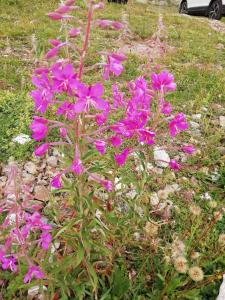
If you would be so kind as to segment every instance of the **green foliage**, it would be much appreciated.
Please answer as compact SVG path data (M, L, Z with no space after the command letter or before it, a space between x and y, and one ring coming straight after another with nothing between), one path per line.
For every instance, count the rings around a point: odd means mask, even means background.
M29 156L33 149L33 142L30 142L24 145L21 145L12 141L13 138L22 133L30 135L30 132L28 128L31 120L32 106L29 98L26 93L21 93L19 94L10 92L0 93L0 151L1 155L0 157L0 161L5 161L11 156L17 159L25 159Z

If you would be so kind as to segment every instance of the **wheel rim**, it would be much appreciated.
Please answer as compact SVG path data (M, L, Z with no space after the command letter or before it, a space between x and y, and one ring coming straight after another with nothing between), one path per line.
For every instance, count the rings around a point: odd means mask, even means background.
M183 2L181 5L181 13L186 14L187 14L188 11L187 6L187 2Z
M219 15L220 11L220 6L218 2L214 2L216 3L213 3L210 9L209 16L210 18L214 19Z

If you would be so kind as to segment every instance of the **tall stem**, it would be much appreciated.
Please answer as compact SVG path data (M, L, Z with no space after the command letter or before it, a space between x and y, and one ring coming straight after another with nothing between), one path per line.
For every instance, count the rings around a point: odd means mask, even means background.
M93 5L91 2L89 9L87 19L87 26L85 36L83 47L81 53L80 65L79 72L79 79L81 79L83 74L84 62L85 57L87 52L89 37L90 37L91 25L92 18L93 14Z

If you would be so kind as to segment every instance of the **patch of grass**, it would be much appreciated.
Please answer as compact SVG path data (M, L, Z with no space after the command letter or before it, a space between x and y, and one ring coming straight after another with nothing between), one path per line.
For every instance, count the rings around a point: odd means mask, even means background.
M4 161L11 156L19 160L23 160L27 158L33 150L33 142L30 142L24 145L21 145L12 141L13 137L14 137L21 133L30 134L28 127L30 123L31 119L32 109L32 104L26 93L17 93L8 92L4 93L0 93L0 151L1 155L0 157L0 161Z

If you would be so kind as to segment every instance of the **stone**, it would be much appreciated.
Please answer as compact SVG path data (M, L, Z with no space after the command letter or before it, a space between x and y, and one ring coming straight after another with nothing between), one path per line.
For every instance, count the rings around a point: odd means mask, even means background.
M192 119L197 120L201 120L202 115L200 114L193 114L192 117Z
M192 129L192 130L196 130L199 129L200 126L197 122L191 121L189 123Z
M161 148L156 146L153 151L154 156L154 160L155 160L157 166L164 168L168 167L170 160L170 158L168 154L165 150Z
M58 159L54 156L49 156L47 159L47 164L50 166L55 168L56 166L57 168L58 163Z
M219 119L219 123L222 128L225 128L225 116L220 116Z
M142 164L138 164L140 165L136 166L135 170L139 173L142 173L144 170L144 168Z
M212 200L211 195L207 192L204 193L204 194L200 196L200 199L205 200Z
M41 300L42 299L44 300L45 298L41 298L39 297L43 295L39 295L40 289L40 287L38 286L34 286L28 289L28 295L27 299L30 300L37 299ZM47 288L44 286L42 287L43 291L47 291ZM38 298L35 297L39 296L38 297Z
M32 162L31 161L27 162L24 166L24 169L30 174L35 175L37 172L37 166Z
M222 156L225 155L225 147L222 146L217 148L219 152Z
M30 185L31 183L32 185L35 180L35 177L33 175L26 172L24 172L23 175L22 179L24 184Z
M216 49L221 50L225 48L224 44L220 43L219 42L216 46Z
M220 288L218 298L217 296L216 300L224 300L225 298L225 273L223 276L223 280L221 285Z
M180 191L180 186L178 184L174 183L175 184L167 185L166 186L164 190L165 191L169 193L173 193L179 191Z
M44 186L39 186L41 185L37 186L34 189L34 198L38 200L44 201L48 201L50 198L50 193L48 189Z
M150 204L153 206L157 206L159 203L159 198L156 192L155 192L151 194L150 199Z
M126 193L126 197L132 200L137 196L137 192L136 191L132 189L131 191L130 189L130 191Z

